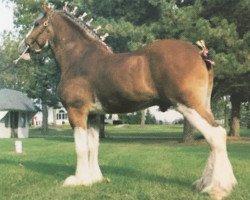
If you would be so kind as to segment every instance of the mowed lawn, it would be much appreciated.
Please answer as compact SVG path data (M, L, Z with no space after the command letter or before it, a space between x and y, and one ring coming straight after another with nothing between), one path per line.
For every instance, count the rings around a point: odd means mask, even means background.
M73 138L63 137L59 135L69 136L73 132L69 130L52 131L48 134L51 136L55 135L58 137L36 138L23 139L23 145L24 153L19 155L14 152L15 139L4 139L0 140L0 199L7 200L15 199L18 200L53 200L107 200L131 200L135 199L146 200L209 200L208 196L200 193L196 192L192 186L192 182L199 178L204 168L209 152L209 146L202 140L193 145L180 143L178 139L166 139L165 136L180 136L182 127L152 126L146 127L142 129L138 126L129 126L121 128L107 127L107 131L110 136L129 135L134 135L138 132L142 138L144 133L147 136L164 136L164 139L160 140L137 138L123 139L113 138L100 140L100 151L99 155L100 165L104 176L110 180L87 187L79 186L81 187L66 188L62 187L64 179L68 176L74 174L76 160L74 148ZM238 180L238 184L228 199L233 200L250 200L250 139L233 141L228 141L228 146L229 156L232 162L236 176ZM245 136L250 136L249 130L245 129L242 134ZM39 132L32 130L33 136L37 136Z

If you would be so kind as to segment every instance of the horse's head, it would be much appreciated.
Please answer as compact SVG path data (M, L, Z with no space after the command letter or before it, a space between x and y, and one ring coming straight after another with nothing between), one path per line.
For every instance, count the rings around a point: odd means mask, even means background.
M26 36L26 37L20 45L19 48L19 52L23 54L24 50L28 48L28 51L37 53L41 52L41 50L49 45L51 40L53 36L53 31L51 23L51 18L53 14L54 11L49 6L45 5L42 6L43 13L35 22L33 27L32 28Z
M103 42L108 35L107 33L103 36L99 37L96 33L99 28L93 30L89 28L88 23L81 23L83 15L77 18L72 14L75 11L69 12L65 10L60 11L56 10L45 4L42 6L43 14L35 21L34 25L19 46L19 53L22 55L14 62L17 63L21 59L27 60L30 58L28 53L30 52L39 53L46 47L50 45L54 51L56 45L58 49L61 49L57 46L64 45L65 41L71 44L77 44L81 43L81 49L85 48L84 44L84 40L85 41L94 45L98 45L103 47L110 52L113 51Z

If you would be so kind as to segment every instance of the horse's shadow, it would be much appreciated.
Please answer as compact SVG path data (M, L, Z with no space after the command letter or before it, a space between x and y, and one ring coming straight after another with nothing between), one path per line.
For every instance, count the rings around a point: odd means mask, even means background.
M150 182L154 182L162 184L172 184L186 188L191 189L190 184L191 186L191 184L190 180L181 180L180 178L176 177L166 177L152 173L149 173L129 167L125 167L105 165L101 165L100 167L103 172L104 172L104 176L115 176L128 177L129 179L133 179L134 181L138 181L145 180ZM42 162L26 161L16 161L9 159L0 159L0 163L4 165L19 166L21 166L28 170L39 173L45 175L47 175L55 177L60 182L61 180L61 182L68 176L75 173L75 166L69 165L58 164Z
M116 166L104 165L105 166L101 166L102 171L109 176L110 175L111 176L115 175L116 176L127 177L130 179L132 179L139 182L143 180L145 181L158 183L163 184L170 184L177 185L184 188L192 188L189 186L193 183L188 180L181 180L180 178L176 177L167 177L159 175L153 172L151 173L146 172L129 167L120 167Z
M42 162L38 162L26 160L22 161L23 160L18 160L18 161L5 158L6 159L0 159L0 166L1 168L1 164L6 165L10 165L16 167L22 167L27 170L31 170L29 171L40 173L40 174L52 176L58 179L60 179L65 175L66 177L66 173L70 173L73 174L74 172L73 166L65 164L66 165L50 163Z

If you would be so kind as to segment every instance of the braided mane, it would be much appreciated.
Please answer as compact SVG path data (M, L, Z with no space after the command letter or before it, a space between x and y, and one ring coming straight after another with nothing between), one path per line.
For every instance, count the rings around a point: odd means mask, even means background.
M96 41L101 44L108 50L113 53L113 51L111 47L105 43L95 31L83 21L79 19L70 13L68 12L66 12L62 10L58 10L55 12L62 13L69 18L78 25L79 25L82 30L86 33L86 35L95 41Z

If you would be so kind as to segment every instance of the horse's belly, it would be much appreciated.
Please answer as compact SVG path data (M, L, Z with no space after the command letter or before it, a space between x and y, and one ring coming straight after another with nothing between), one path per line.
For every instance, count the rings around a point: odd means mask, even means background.
M126 113L138 111L157 104L157 100L153 98L145 100L139 101L130 100L125 98L123 99L107 99L107 100L102 102L102 106L103 110L107 113Z

